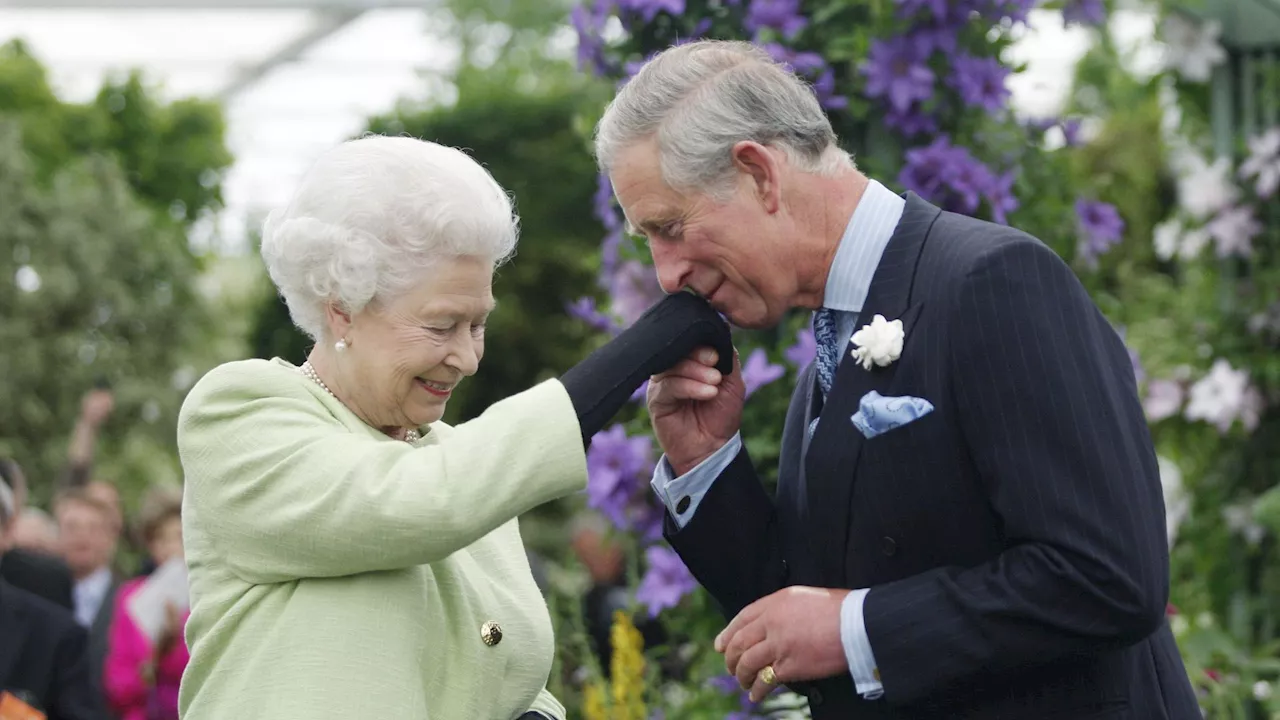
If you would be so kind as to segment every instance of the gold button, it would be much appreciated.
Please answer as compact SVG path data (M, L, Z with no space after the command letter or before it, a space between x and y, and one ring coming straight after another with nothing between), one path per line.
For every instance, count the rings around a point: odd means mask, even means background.
M499 624L493 621L487 621L481 627L481 636L484 643L489 646L496 646L501 640L503 635L502 630Z

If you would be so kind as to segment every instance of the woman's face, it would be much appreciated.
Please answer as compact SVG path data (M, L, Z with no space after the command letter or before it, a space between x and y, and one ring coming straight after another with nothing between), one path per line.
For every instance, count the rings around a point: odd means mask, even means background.
M177 516L171 516L165 520L157 527L148 544L148 550L152 559L158 567L171 559L184 557L184 551L181 519Z
M347 339L347 350L332 353L338 396L369 424L384 430L417 427L440 420L452 391L462 379L475 373L484 350L484 325L495 304L492 294L492 263L485 259L465 257L445 261L432 268L422 282L405 294L378 307L367 308L346 324L340 319L334 325L335 336Z

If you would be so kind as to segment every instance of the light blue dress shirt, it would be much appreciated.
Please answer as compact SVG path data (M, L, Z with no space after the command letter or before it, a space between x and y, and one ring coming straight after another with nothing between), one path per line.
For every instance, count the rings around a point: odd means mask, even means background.
M837 311L838 337L845 339L840 354L844 353L867 296L878 263L898 224L906 201L872 179L845 229L827 278L823 306ZM657 463L651 486L678 526L682 527L690 521L711 485L740 451L742 443L740 434L735 434L728 443L685 475L675 478L665 455ZM859 589L850 593L842 604L840 630L846 657L858 693L869 700L879 698L883 692L863 618L863 605L868 589ZM682 513L675 510L683 498L690 500Z

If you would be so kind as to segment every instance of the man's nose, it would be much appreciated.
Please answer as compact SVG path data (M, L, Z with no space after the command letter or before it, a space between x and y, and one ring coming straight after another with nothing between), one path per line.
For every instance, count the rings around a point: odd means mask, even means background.
M672 294L681 291L687 283L689 272L689 265L679 257L677 252L666 243L658 241L649 243L659 283L665 293Z

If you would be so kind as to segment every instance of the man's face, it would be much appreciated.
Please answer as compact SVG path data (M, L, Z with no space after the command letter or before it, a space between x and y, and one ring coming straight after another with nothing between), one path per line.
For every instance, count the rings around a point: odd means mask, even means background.
M795 292L795 275L787 261L786 225L766 209L760 176L740 171L736 190L726 202L716 202L702 194L686 195L673 190L662 179L656 142L648 140L633 144L620 153L610 175L614 190L629 224L647 239L661 287L669 294L689 287L708 300L711 305L740 327L755 328L774 326L788 309Z
M112 520L107 511L92 504L76 500L69 500L60 504L56 511L63 557L77 578L82 577L108 565L115 550L115 535Z

